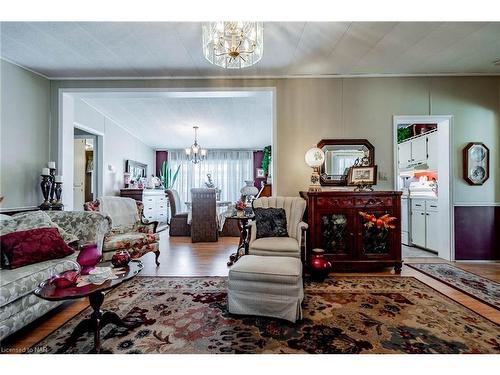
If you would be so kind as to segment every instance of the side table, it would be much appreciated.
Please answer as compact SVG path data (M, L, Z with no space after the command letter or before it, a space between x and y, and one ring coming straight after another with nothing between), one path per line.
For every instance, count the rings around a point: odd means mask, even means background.
M241 256L248 254L248 250L250 237L250 222L256 217L252 214L250 215L238 214L230 216L226 216L226 220L238 220L238 226L240 230L240 238L238 246L236 252L231 254L227 263L228 267L233 265Z

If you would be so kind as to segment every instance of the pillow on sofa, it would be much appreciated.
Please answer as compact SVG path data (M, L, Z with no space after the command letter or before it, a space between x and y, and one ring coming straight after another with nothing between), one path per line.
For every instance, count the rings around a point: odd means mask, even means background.
M255 208L254 211L257 231L256 238L275 237L288 237L287 226L286 213L284 209L280 208Z
M78 241L78 237L66 231L51 220L47 213L42 211L33 211L29 212L26 212L13 215L11 220L0 221L0 236L14 232L40 228L57 228L61 236L67 244L73 243Z
M8 268L12 269L35 263L64 257L74 253L74 250L67 245L62 238L57 228L40 228L23 231L14 232L0 236L0 245L2 268Z

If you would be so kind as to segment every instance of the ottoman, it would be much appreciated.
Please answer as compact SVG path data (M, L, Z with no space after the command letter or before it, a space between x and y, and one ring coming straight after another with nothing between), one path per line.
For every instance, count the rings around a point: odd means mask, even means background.
M302 317L302 311L301 304L304 296L302 274L302 264L299 258L278 256L244 255L229 269L228 292L228 309L230 313L237 314L273 317L295 322Z

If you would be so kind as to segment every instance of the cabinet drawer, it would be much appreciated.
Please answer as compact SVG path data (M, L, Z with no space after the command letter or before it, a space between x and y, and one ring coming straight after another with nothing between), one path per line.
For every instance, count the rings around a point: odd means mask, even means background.
M393 198L391 197L364 197L360 198L355 198L355 203L356 207L363 208L372 208L388 206L392 206L393 204Z
M437 212L438 210L438 204L437 200L427 200L426 203L426 210L432 212Z
M354 205L354 199L350 198L340 198L318 197L317 200L317 207L322 207L322 208L326 207L347 208L353 207Z
M421 199L412 199L412 203L411 205L412 211L425 211L425 200Z

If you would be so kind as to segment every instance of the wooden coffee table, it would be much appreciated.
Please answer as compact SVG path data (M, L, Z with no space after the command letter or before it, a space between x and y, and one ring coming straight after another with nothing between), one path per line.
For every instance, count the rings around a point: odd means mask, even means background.
M100 310L105 297L105 291L116 288L124 282L136 276L143 268L142 262L133 259L125 269L125 273L118 275L117 279L108 280L100 285L91 284L80 287L57 288L48 282L48 280L41 283L34 292L40 298L51 301L58 301L76 299L88 297L90 305L93 311L90 317L81 321L75 328L72 334L66 341L65 348L73 346L78 338L86 332L94 332L94 344L93 353L102 353L101 346L100 331L103 327L110 323L127 328L135 328L139 322L124 322L115 312ZM108 262L98 264L98 266L110 266L112 265Z

